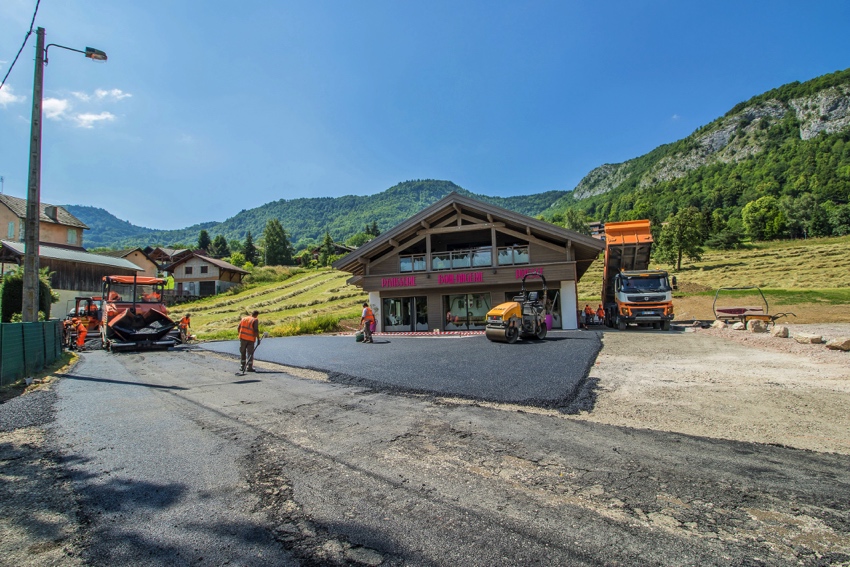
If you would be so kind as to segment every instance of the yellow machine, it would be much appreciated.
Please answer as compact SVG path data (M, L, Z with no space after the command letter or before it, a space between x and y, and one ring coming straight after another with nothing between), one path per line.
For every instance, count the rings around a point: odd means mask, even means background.
M498 342L515 343L519 337L525 339L531 338L544 339L548 331L545 318L546 284L544 276L534 273L530 273L523 277L521 295L514 297L514 300L497 305L488 312L485 334L488 340ZM543 286L542 293L536 291L528 292L525 287L525 280L529 277L538 277L542 280Z

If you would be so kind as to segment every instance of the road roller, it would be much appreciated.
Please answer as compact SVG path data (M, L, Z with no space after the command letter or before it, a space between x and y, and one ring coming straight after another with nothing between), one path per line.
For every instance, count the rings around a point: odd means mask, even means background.
M545 278L542 274L532 273L523 276L521 294L509 301L495 306L487 314L487 320L485 334L488 340L496 342L514 343L520 338L526 339L535 338L541 340L545 338L547 333L545 304L547 288ZM540 278L543 286L542 292L526 290L526 280L530 277Z

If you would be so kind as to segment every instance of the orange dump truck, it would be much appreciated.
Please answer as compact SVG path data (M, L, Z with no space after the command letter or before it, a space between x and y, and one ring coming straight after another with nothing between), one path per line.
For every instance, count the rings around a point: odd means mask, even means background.
M648 270L653 241L649 219L636 221L614 222L605 224L605 256L602 298L605 311L605 326L626 330L626 325L633 324L669 330L674 317L672 301L672 289L669 283L667 272L662 270Z

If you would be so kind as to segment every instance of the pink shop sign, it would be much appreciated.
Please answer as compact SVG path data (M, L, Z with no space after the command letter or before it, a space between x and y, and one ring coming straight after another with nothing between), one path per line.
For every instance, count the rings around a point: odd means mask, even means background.
M526 276L530 274L543 275L543 267L537 268L515 269L515 279L519 280Z
M415 276L407 276L403 277L396 277L382 278L381 283L382 288L411 287L415 287L416 283L415 279L416 280Z
M473 272L471 273L447 274L440 274L438 277L438 284L443 285L448 285L470 283L479 283L483 282L483 272Z

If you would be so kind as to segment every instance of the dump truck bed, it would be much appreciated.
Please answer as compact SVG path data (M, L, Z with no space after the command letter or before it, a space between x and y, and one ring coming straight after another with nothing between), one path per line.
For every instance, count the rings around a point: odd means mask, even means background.
M605 238L606 246L602 296L603 304L614 295L614 275L622 270L629 271L643 271L648 268L653 241L649 220L637 220L635 221L613 222L605 224Z

